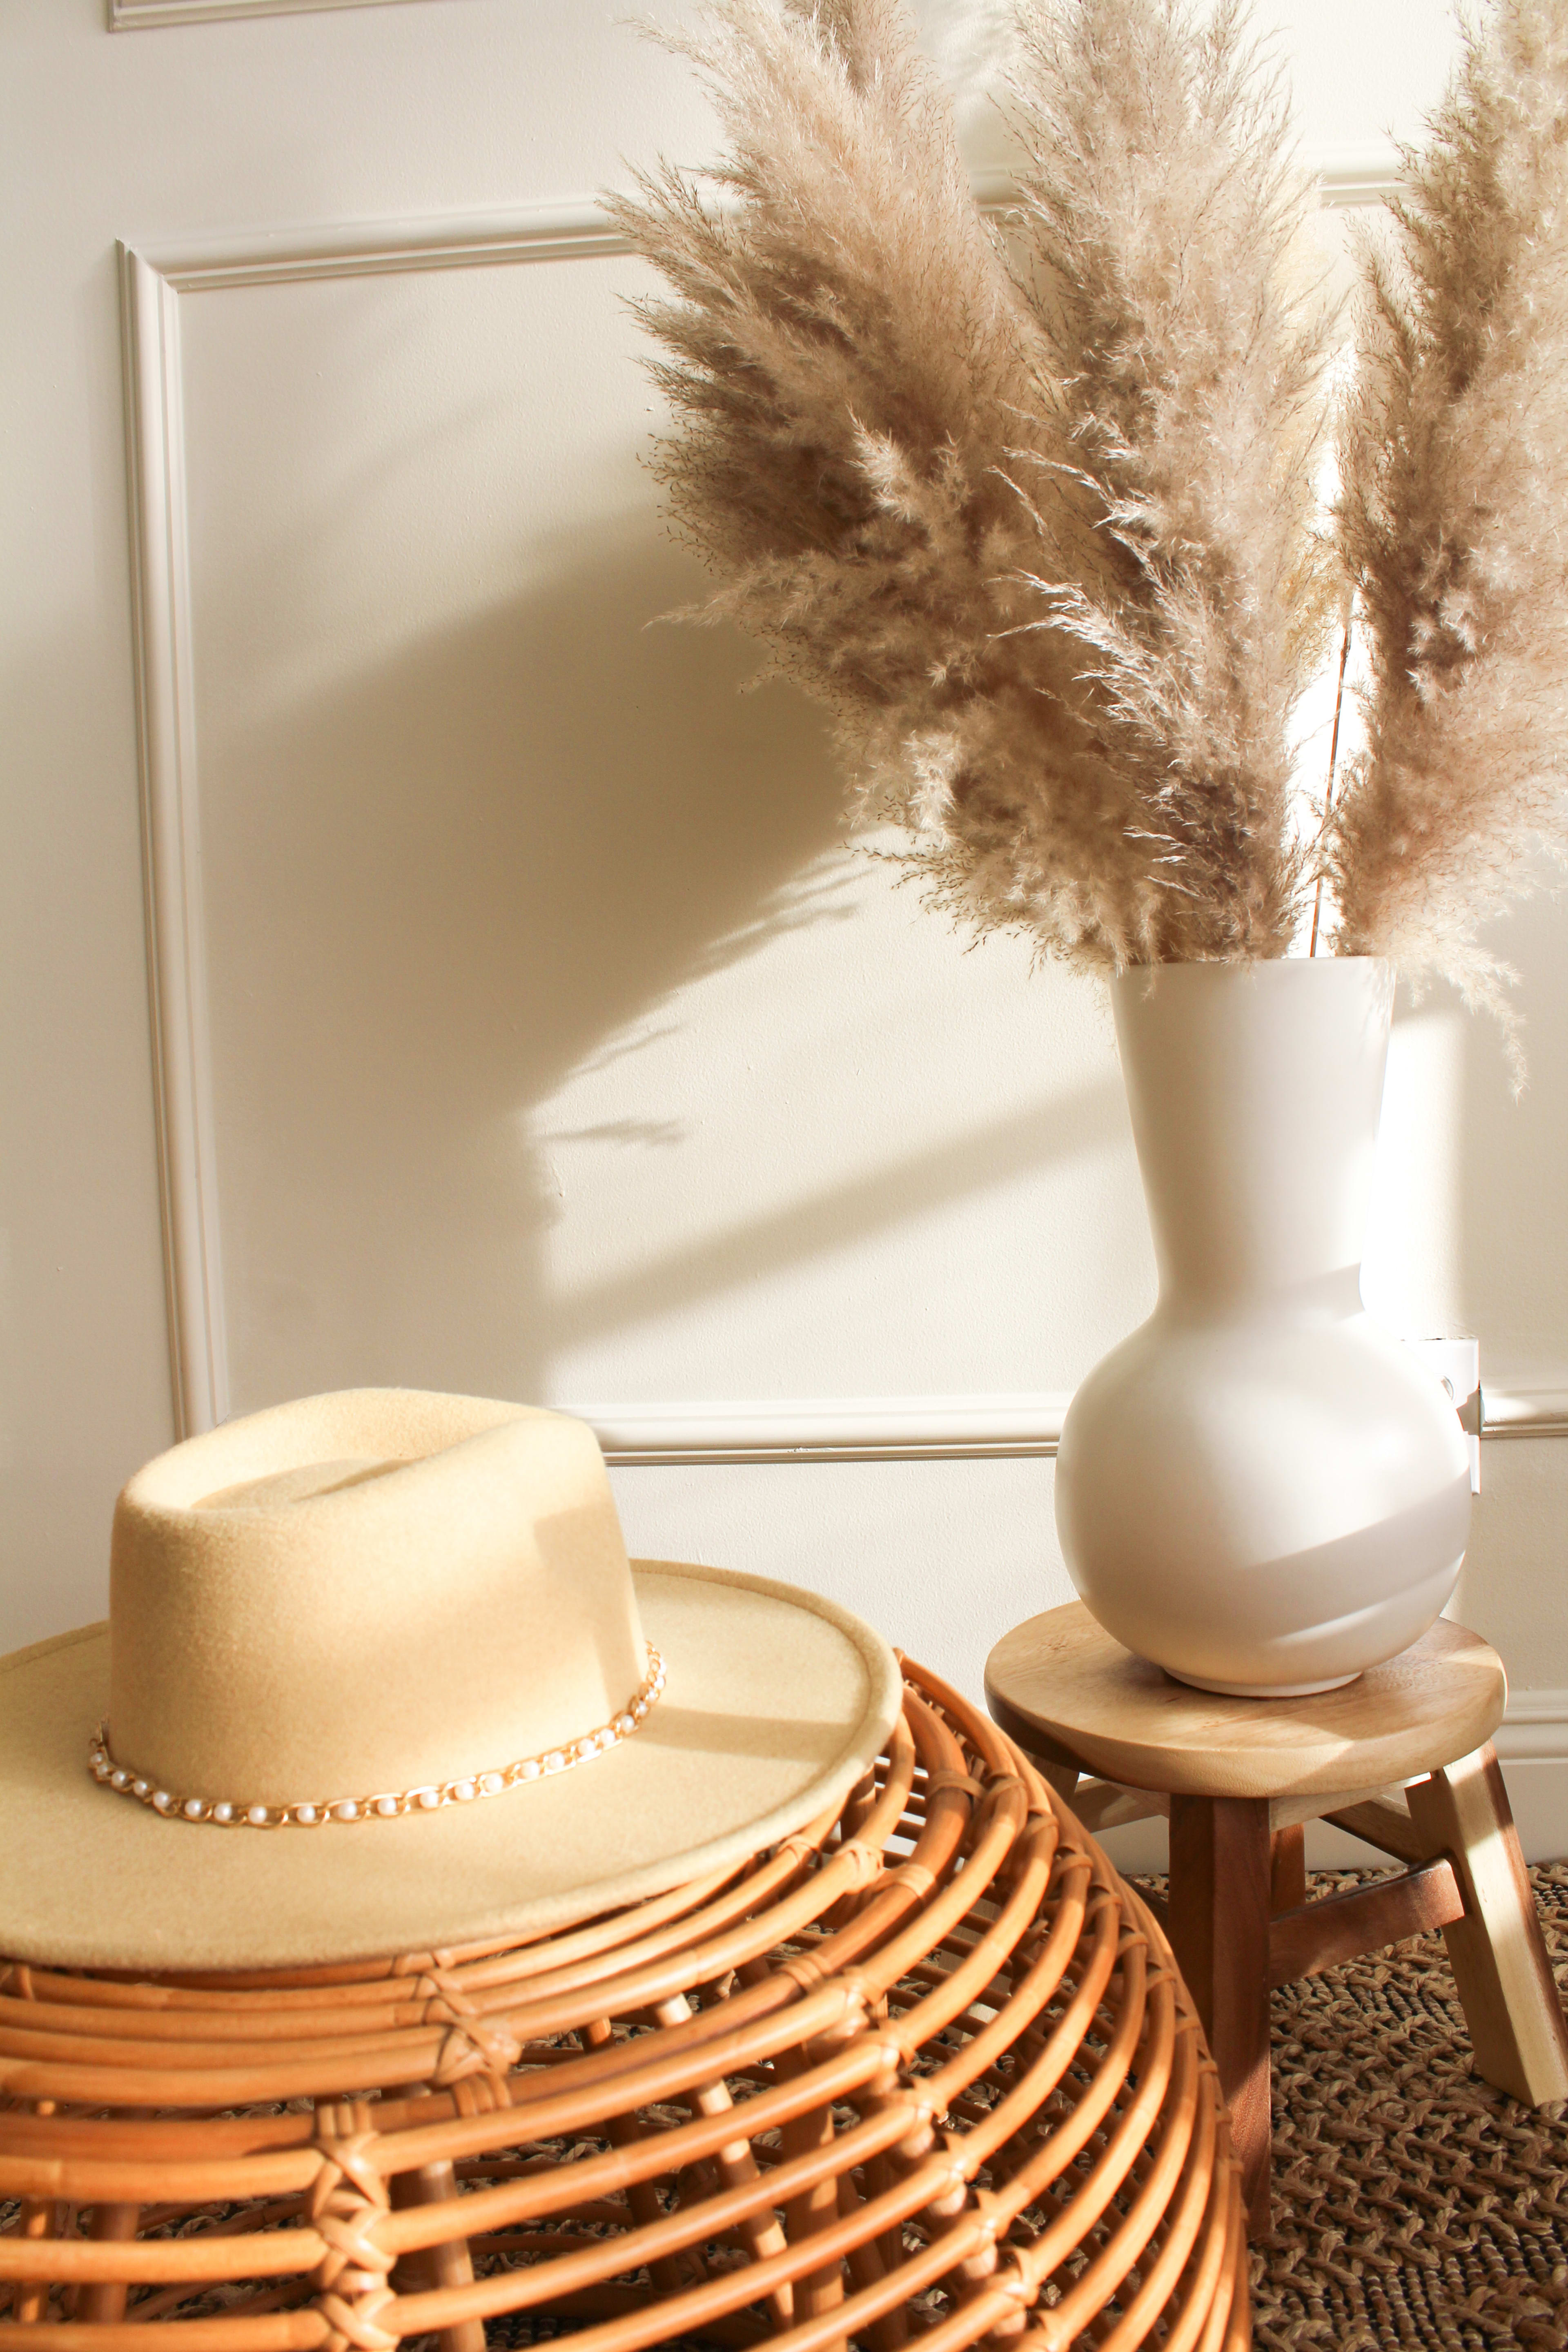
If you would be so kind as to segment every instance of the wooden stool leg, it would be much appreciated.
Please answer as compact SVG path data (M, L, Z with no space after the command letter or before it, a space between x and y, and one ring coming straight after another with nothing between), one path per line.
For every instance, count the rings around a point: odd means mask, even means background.
M1249 2235L1265 2235L1270 2224L1269 2167L1271 2130L1268 1989L1271 1844L1268 1800L1173 1796L1171 1800L1169 1937L1179 1966L1194 2000L1231 2113L1235 2143L1241 2163Z
M97 2281L80 2289L74 2315L79 2322L119 2324L125 2318L128 2292L126 2281ZM140 2205L106 2202L95 2208L87 2234L97 2243L127 2242L136 2238L141 2216Z
M412 2273L409 2284L416 2292L468 2285L475 2276L467 2241L458 2239L426 2249L416 2256L403 2258ZM391 2178L388 2200L395 2210L427 2204L450 2202L458 2198L458 2185L454 2167L450 2162L437 2162ZM484 2326L481 2321L465 2321L437 2332L437 2352L485 2352Z
M1568 2096L1568 2036L1495 1749L1490 1743L1405 1790L1411 1816L1430 1851L1448 1851L1465 1903L1465 1916L1442 1929L1479 2074L1495 2085L1531 2106Z
M1297 1823L1274 1832L1271 1839L1270 1915L1277 1916L1306 1905L1308 1892L1304 1851L1304 1824Z

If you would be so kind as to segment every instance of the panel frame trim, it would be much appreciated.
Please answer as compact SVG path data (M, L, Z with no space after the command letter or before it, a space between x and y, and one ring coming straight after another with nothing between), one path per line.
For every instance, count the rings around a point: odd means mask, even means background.
M607 1462L619 1467L1048 1457L1057 1454L1070 1391L1007 1394L742 1401L563 1403L558 1408L587 1422L595 1430ZM1482 1391L1482 1438L1560 1438L1568 1435L1568 1390Z
M131 538L131 584L150 1015L174 1434L181 1440L222 1423L230 1412L205 938L181 350L183 299L206 290L442 268L502 266L626 252L627 242L597 204L584 198L490 213L268 231L144 249L126 241L118 246Z
M343 7L388 5L390 0L109 0L109 29L117 32L288 14L314 13Z

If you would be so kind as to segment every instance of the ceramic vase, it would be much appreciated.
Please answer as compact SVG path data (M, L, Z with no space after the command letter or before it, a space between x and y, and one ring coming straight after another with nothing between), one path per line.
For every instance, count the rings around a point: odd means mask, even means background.
M1394 992L1393 968L1378 960L1327 958L1143 967L1111 982L1118 1040L1160 1277L1152 1318L1101 1361L1075 1394L1063 1426L1056 1474L1056 1515L1066 1561L1081 1598L1112 1637L1183 1681L1222 1693L1293 1696L1335 1687L1415 1642L1441 1612L1461 1566L1471 1511L1467 1444L1448 1396L1415 1357L1365 1313L1359 1286Z

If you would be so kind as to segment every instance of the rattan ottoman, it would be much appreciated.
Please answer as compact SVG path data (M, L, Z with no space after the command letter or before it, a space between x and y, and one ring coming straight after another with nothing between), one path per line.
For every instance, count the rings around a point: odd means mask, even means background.
M1160 1928L1005 1737L928 1673L907 1664L905 1706L882 1764L841 1810L746 1865L545 1940L261 1977L123 1979L0 1963L0 2352L145 2352L162 2333L183 2352L384 2352L418 2336L457 2352L572 2330L585 2352L677 2344L960 2347L1238 2352L1249 2342L1240 2185L1213 2067Z

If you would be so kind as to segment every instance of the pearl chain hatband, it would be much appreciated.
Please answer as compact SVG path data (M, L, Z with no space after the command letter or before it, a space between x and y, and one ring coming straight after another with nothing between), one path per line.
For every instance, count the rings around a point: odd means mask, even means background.
M585 1761L629 1738L639 1727L664 1691L667 1672L661 1655L650 1643L647 1647L648 1668L645 1679L625 1708L606 1724L548 1751L451 1780L365 1797L267 1805L180 1796L116 1762L108 1746L108 1726L100 1726L90 1742L88 1761L91 1775L106 1788L141 1802L166 1818L227 1827L281 1828L391 1818L496 1796Z

